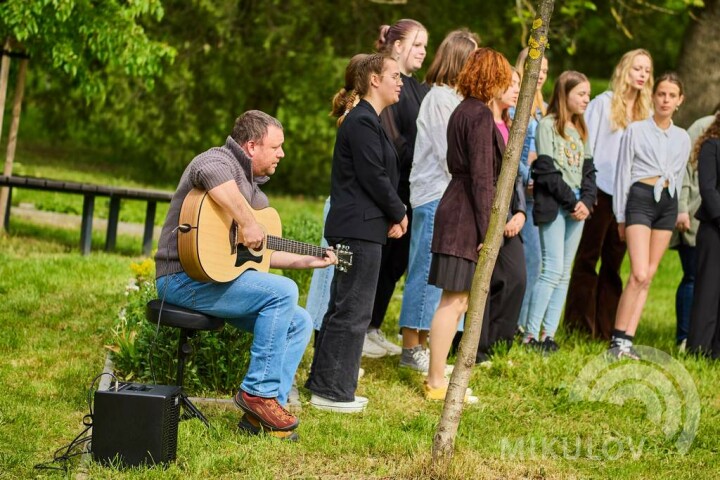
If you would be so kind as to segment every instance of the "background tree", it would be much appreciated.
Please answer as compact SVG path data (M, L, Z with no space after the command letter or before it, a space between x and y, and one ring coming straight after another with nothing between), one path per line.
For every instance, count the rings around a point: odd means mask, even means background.
M88 101L104 100L108 92L109 78L116 75L140 78L148 86L152 86L153 80L174 57L174 49L166 43L149 39L140 23L144 17L161 20L163 13L161 0L137 0L130 2L119 0L106 0L99 2L88 0L6 0L0 3L0 37L14 39L19 45L19 49L30 55L34 65L57 76L63 76L72 81L75 93L80 93L82 98Z
M34 47L26 97L25 122L20 134L31 141L64 142L102 150L103 160L141 165L148 178L142 179L172 188L178 175L197 152L223 142L236 115L245 110L258 107L278 117L286 127L287 159L282 163L283 175L267 185L269 189L289 193L325 195L329 192L329 174L335 126L327 114L333 93L340 87L344 65L354 53L371 51L380 25L405 17L416 18L429 28L428 59L445 33L463 25L480 33L484 45L492 46L513 60L523 45L523 28L528 28L534 17L528 0L496 1L456 0L449 9L445 3L408 0L406 4L379 4L366 0L348 0L339 4L330 0L212 0L147 0L128 3L112 0L93 8L91 0L45 1L10 0L0 4L1 24L47 32L39 37L51 39L52 28L45 17L65 19L61 31L85 36L53 45L51 41ZM629 48L644 47L652 50L657 71L675 68L683 34L691 16L687 5L698 5L698 0L657 0L662 9L643 7L645 0L558 0L550 37L550 78L567 68L579 69L593 79L594 92L602 91L618 58ZM107 18L131 19L148 43L176 53L174 64L168 68L169 53L158 61L144 61L142 47L130 55L91 55L91 47L109 42L118 48L133 35L118 34L109 39L93 31L108 23ZM54 67L54 58L76 61L70 51L94 61L81 63L73 77L73 67ZM144 67L162 75L127 77ZM93 68L106 62L118 65L114 68ZM119 67L138 58L136 66ZM714 59L701 64L714 65ZM71 16L66 5L73 5ZM106 18L94 18L104 12Z
M684 36L681 53L678 60L678 71L686 86L685 100L677 115L677 122L681 125L686 127L699 117L710 114L712 109L720 100L720 0L705 0L704 8L695 9L693 18L690 22Z
M128 3L113 0L99 3L86 0L38 0L30 2L21 0L8 0L0 4L0 35L5 38L1 87L0 120L5 106L6 90L9 73L8 54L21 57L12 109L13 114L9 136L7 155L3 171L4 175L11 175L29 57L55 75L64 74L78 85L77 91L87 100L106 98L106 76L117 74L145 79L146 87L151 87L153 77L159 74L164 60L171 60L174 52L170 46L149 40L136 22L143 15L150 15L158 19L162 17L162 8L159 0L144 0ZM0 212L5 212L8 193L4 187L0 192Z

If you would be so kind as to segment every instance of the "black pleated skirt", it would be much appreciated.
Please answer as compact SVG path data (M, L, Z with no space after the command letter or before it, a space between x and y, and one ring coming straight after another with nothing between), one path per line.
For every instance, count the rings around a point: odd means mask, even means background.
M453 256L444 254L433 253L429 275L428 279L428 283L444 290L459 292L470 290L476 267L476 263L463 258Z

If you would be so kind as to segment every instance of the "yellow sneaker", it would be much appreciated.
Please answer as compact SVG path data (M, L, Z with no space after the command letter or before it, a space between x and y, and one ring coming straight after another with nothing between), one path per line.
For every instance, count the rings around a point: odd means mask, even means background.
M423 385L424 389L424 395L427 400L440 401L444 401L447 394L448 386L433 388L425 381ZM464 402L468 404L474 404L479 402L478 397L472 395L472 389L468 388L467 387L464 398Z

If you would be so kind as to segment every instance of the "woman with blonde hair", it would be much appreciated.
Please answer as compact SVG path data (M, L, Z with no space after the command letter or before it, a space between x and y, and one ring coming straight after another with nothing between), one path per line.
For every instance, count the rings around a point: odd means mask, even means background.
M625 243L619 238L617 224L612 211L612 204L615 193L615 173L619 155L620 141L625 130L630 123L647 119L651 113L651 96L653 84L653 68L650 53L642 48L625 53L616 66L612 76L609 90L599 95L591 101L585 113L590 146L593 153L597 176L598 197L593 214L586 222L572 272L563 322L568 329L581 331L604 340L610 339L623 286L619 271L627 248ZM599 260L601 264L599 272L595 269Z
M469 292L480 251L487 232L496 182L499 175L504 149L503 137L497 127L488 104L497 94L508 89L512 80L512 70L506 58L492 48L480 48L472 53L458 78L457 89L464 99L450 116L447 132L447 163L451 178L436 211L432 245L433 253L428 282L444 290L432 321L430 332L430 367L424 387L426 399L441 400L446 396L448 383L444 376L446 359L461 317L467 311ZM466 401L478 401L475 397L467 396Z
M683 101L683 86L678 76L671 72L663 75L657 79L653 88L653 115L646 120L633 123L625 130L621 142L615 181L615 194L613 198L613 208L618 225L619 239L626 241L630 262L630 276L620 299L608 353L613 357L639 359L638 353L633 347L633 341L648 294L650 285L668 245L678 217L678 193L681 189L686 165L690 151L690 138L685 130L674 125L671 118Z
M410 176L410 204L413 214L408 270L399 322L403 339L403 349L410 351L413 362L406 362L409 367L426 373L429 365L429 355L426 350L427 338L433 315L440 300L441 290L427 282L432 257L431 248L435 215L438 204L451 178L447 164L447 126L450 116L462 99L455 87L460 73L469 55L478 47L479 37L466 29L451 31L439 46L435 57L426 75L425 82L432 87L421 104L417 120L417 136Z

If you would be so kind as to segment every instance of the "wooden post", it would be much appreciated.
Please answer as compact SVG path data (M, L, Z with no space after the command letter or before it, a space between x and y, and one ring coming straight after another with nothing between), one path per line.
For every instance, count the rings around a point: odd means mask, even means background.
M148 200L146 211L146 215L143 238L143 255L150 256L152 249L152 241L154 229L154 221L156 214L156 208L157 202L153 200Z
M0 138L2 131L3 123L5 106L7 91L9 73L10 63L10 56L6 54L10 47L10 42L8 38L5 43L2 54L2 60L0 66Z
M82 255L87 255L91 252L92 236L92 228L94 209L94 202L95 198L93 194L85 194L83 202L83 207L81 223L81 230L80 247Z
M12 114L12 118L7 147L7 154L3 174L7 176L12 175L12 171L18 135L20 118L28 60L27 58L21 58L20 65L16 84ZM4 211L8 203L8 191L6 187L0 190L0 211ZM3 222L0 226L0 230L5 229L4 221L4 217L1 217Z
M114 250L116 245L117 233L119 220L120 204L121 198L116 196L110 196L109 210L106 239L105 251L109 252Z
M0 138L1 140L7 91L10 63L10 56L6 54L10 47L10 41L8 37L3 47L2 58L0 65ZM6 186L5 187L0 188L0 212L3 212L3 216L0 220L0 231L2 231L7 222L5 212L9 194Z

